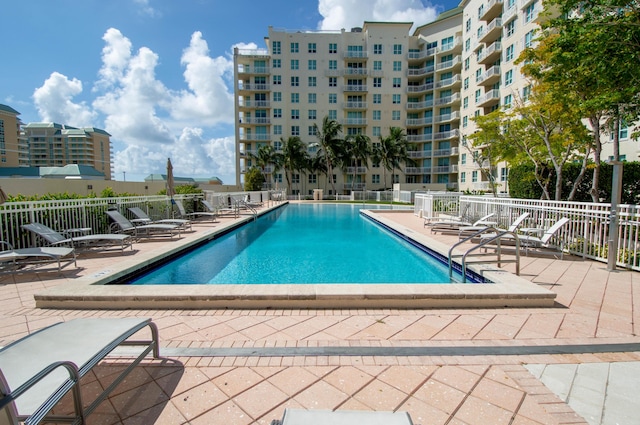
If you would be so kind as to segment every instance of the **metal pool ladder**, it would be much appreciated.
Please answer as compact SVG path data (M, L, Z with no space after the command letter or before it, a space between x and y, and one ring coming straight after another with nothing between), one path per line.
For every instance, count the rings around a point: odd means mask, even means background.
M462 283L466 283L466 272L468 263L481 264L488 264L497 263L498 268L504 263L516 263L516 275L520 275L520 241L517 233L509 231L499 231L493 227L488 227L477 232L459 241L452 246L448 253L449 279L453 282L453 258L462 258L461 265ZM495 236L490 237L467 250L464 254L453 254L453 250L458 246L474 238L478 237L485 233L495 233ZM515 259L502 259L501 239L508 239L515 242ZM490 260L468 260L467 257L471 254L477 257L487 256L498 257ZM496 248L494 253L488 253L487 245L495 243ZM484 247L484 253L476 253L476 251Z

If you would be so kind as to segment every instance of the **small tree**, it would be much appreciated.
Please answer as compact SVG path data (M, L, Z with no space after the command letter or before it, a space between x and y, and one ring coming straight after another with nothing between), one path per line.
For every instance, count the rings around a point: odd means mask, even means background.
M255 167L251 167L245 174L245 182L244 189L247 191L257 191L261 190L265 181L265 178L259 168Z

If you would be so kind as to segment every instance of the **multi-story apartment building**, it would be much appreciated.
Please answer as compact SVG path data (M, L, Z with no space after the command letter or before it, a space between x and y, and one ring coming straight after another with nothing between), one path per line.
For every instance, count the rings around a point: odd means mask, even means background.
M14 109L6 105L0 104L0 167L20 167L29 165L28 152L28 146L26 140L21 134L21 127L22 123L18 117L20 113Z
M399 170L385 183L388 188L394 182L419 184L425 188L436 189L457 188L457 178L462 52L461 9L454 9L441 15L436 21L420 27L410 36L411 23L365 22L362 28L353 28L349 31L291 31L269 28L266 49L250 51L236 49L234 53L236 133L236 180L242 185L244 173L255 163L248 154L256 153L262 145L271 145L278 151L282 146L280 139L297 136L310 147L317 141L313 124L320 126L325 116L342 124L343 136L365 133L374 143L388 135L390 127L400 127L406 131L414 163ZM335 172L336 189L340 192L365 188L374 190L385 187L384 173L379 164L355 164ZM303 182L298 174L293 176L292 191L306 194L318 186L321 176L308 174ZM283 185L283 172L266 166L267 181Z
M28 123L22 127L27 142L29 153L29 165L36 167L57 167L69 164L88 165L103 173L107 181L112 179L111 149L110 134L103 130L91 127L83 128L77 128L55 123Z

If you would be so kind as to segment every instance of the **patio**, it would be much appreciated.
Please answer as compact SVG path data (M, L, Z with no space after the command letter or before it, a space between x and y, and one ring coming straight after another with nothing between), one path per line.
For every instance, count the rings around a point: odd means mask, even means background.
M498 309L213 309L83 310L35 308L34 294L101 272L113 266L114 261L136 261L156 250L168 250L211 228L208 222L194 226L195 233L176 241L167 240L135 244L134 252L123 255L79 257L77 270L65 269L63 278L54 273L18 275L15 283L6 275L0 283L0 317L4 325L0 331L0 346L52 323L81 316L103 317L124 316L152 317L160 331L162 361L149 361L134 371L88 421L93 424L271 423L288 407L311 409L408 410L415 424L560 423L632 423L639 420L623 408L602 409L606 402L621 403L620 397L638 397L620 385L637 381L640 342L636 328L639 317L638 273L629 271L608 272L605 264L566 255L562 262L551 257L522 257L521 276L557 294L555 306L544 308ZM593 401L582 417L543 384L545 367L538 365L565 366L565 376L589 366L607 365L610 389L594 387L588 398ZM388 218L447 245L458 238L454 236L428 234L414 213L386 213ZM96 368L95 381L84 382L85 392L104 385L121 365L111 360ZM612 366L628 367L625 374ZM626 402L627 409L633 409L634 401ZM221 218L219 226L233 218ZM510 263L504 269L513 271Z

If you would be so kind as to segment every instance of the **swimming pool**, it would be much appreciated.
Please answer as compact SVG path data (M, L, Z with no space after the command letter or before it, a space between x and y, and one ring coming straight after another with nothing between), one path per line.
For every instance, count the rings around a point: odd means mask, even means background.
M394 235L386 229L359 214L362 205L329 204L296 204L279 208L180 257L129 282L134 285L163 284L263 284L382 283L450 283L448 269L439 261L414 245Z

